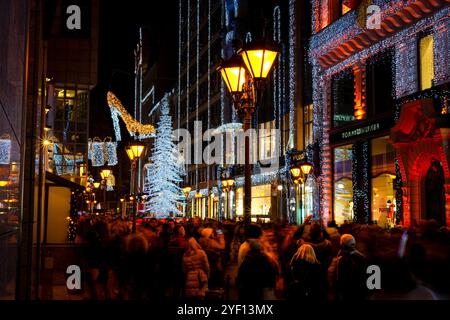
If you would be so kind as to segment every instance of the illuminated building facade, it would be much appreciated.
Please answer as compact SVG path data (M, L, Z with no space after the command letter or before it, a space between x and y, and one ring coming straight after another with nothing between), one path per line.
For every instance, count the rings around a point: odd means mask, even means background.
M179 55L178 82L176 90L178 98L174 128L187 128L192 135L191 162L186 167L186 175L184 183L193 189L188 196L188 216L219 218L235 218L243 215L244 188L243 167L238 159L243 153L243 145L238 143L236 134L242 121L235 111L224 83L216 69L222 59L229 59L240 44L264 38L279 43L281 52L272 74L267 80L265 95L254 115L253 128L257 131L252 150L253 158L265 163L276 161L279 165L269 172L255 160L252 170L252 218L287 220L289 209L305 216L313 213L313 178L305 188L310 191L304 197L305 210L299 210L300 204L296 203L295 188L290 180L285 160L286 151L292 149L304 150L312 141L312 95L305 95L302 85L306 86L311 81L302 77L309 72L302 72L304 59L302 50L306 44L301 34L307 34L309 27L305 28L306 18L310 11L309 3L303 1L285 0L276 1L190 0L179 2ZM209 129L215 129L225 137L220 156L221 162L211 165L194 163L194 140L203 138L197 132L203 133ZM223 175L231 175L236 180L232 188L223 188L221 181ZM197 141L202 151L211 142ZM195 131L195 121L200 121L202 126Z
M448 91L450 76L449 62L450 25L448 0L387 1L383 0L364 1L312 0L313 11L309 58L313 66L314 138L320 145L320 173L318 180L319 207L323 220L328 221L334 219L339 225L349 220L365 224L375 220L379 225L388 226L397 223L407 226L432 219L443 225L450 225L449 116Z

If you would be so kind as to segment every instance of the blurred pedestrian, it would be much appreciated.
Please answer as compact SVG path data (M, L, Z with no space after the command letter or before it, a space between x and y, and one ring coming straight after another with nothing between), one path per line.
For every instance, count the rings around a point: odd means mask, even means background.
M356 249L356 240L351 234L345 234L341 236L340 245L341 249L337 257L333 261L329 268L329 278L336 300L355 301L364 300L367 296L368 290L366 282L367 278L366 270L367 268L367 264L365 256Z
M210 269L208 259L205 252L198 243L192 236L187 242L186 251L183 256L183 263L182 268L185 275L186 282L185 283L185 294L186 298L204 298L206 293Z
M308 244L303 244L294 255L291 261L292 282L290 283L288 298L295 300L301 299L312 300L320 300L327 296L327 287L322 284L326 281L326 277L322 272L320 263L316 257L313 247Z

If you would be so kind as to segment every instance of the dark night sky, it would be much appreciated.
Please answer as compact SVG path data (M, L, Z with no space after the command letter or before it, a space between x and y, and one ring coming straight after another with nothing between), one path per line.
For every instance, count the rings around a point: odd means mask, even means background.
M106 92L112 89L130 111L132 109L134 89L134 50L138 41L138 31L140 26L144 27L144 44L146 55L145 60L151 65L159 60L159 56L165 56L169 61L173 61L173 66L177 66L178 46L177 29L178 8L176 0L151 1L133 0L124 1L112 0L100 0L100 18L98 72L98 87L93 91L91 103L91 120L93 116L96 120L91 122L90 137L113 135L112 124L109 109L106 102ZM175 68L167 71L169 77L174 77ZM122 132L123 139L129 135Z

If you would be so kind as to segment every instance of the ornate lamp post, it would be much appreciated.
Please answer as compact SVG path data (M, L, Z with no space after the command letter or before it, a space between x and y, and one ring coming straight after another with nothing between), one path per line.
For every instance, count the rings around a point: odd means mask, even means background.
M130 192L133 196L136 192L136 182L137 164L139 160L143 154L145 149L145 145L138 141L133 141L127 146L126 151L129 158L131 162L131 173ZM135 201L135 197L131 196L129 200L133 201L132 220L132 233L136 233L136 211L137 209Z
M301 212L303 213L303 201L302 199L303 195L302 188L307 179L308 175L312 172L313 168L313 166L310 162L304 161L303 161L299 163L294 163L290 169L290 172L293 180L296 186L297 186L296 191L296 198L298 195L299 199ZM303 222L303 218L302 216L302 221L300 222Z
M192 187L187 185L186 186L182 188L182 190L186 200L185 214L186 216L188 212L189 198L188 200L189 194L192 190Z
M228 213L228 217L231 218L229 202L229 195L231 190L235 183L235 180L231 177L227 177L229 178L223 178L222 182L222 187L223 191L226 195L226 212Z
M107 206L106 199L107 183L108 179L112 172L110 169L106 168L104 168L100 173L102 180L100 184L101 187L103 192L103 204L105 211ZM96 187L97 189L99 188L97 187ZM94 184L95 186L95 183Z
M244 131L250 129L252 116L259 102L265 85L265 81L268 76L279 53L276 47L265 42L256 42L247 44L241 49L237 50L237 55L226 61L222 62L218 69L232 97L234 107L239 114L244 118L243 127ZM245 136L245 160L244 205L244 222L248 224L251 220L251 176L250 153L250 144L249 137Z

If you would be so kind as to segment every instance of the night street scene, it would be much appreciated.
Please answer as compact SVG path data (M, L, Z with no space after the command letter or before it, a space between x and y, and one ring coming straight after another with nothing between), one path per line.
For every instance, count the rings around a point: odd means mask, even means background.
M290 303L302 309L315 302L330 304L409 300L450 300L450 0L166 0L162 1L52 0L0 0L0 301L64 301L90 303L134 301L179 303L170 313L208 318L219 310L194 308L199 303L221 303L227 315L274 315L278 303Z

